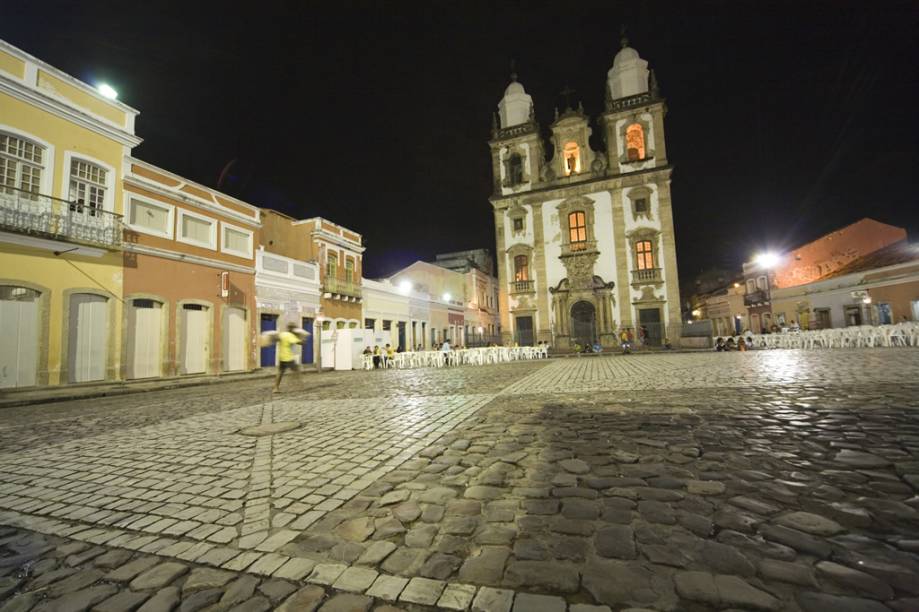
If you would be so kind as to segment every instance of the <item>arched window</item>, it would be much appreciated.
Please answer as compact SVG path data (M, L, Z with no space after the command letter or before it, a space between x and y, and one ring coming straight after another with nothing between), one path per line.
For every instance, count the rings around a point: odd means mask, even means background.
M70 210L80 213L86 212L91 215L97 215L96 210L103 210L107 184L107 170L95 164L78 159L71 159L69 197L71 201Z
M573 142L565 143L563 150L564 164L564 169L565 175L569 175L581 172L581 164L579 150L579 146Z
M569 236L570 246L571 250L582 250L586 248L586 242L587 238L586 229L586 217L584 211L575 211L568 214Z
M10 134L0 133L0 186L17 189L37 194L40 190L42 177L44 155L45 151L42 146ZM4 192L11 193L6 188Z
M523 161L523 157L517 153L511 153L507 159L507 174L509 185L516 185L524 182Z
M636 161L645 159L645 140L643 127L638 123L630 124L626 129L626 145L627 159L630 161Z
M644 240L636 242L636 252L637 270L644 270L653 269L654 267L652 244L651 240Z
M528 257L525 255L518 255L514 257L514 281L529 281L528 261Z

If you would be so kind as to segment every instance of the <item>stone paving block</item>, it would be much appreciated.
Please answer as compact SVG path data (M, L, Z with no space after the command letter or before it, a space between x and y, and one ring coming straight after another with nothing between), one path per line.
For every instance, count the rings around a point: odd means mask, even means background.
M435 580L419 577L411 578L399 597L399 601L424 605L435 605L445 587L445 583L440 580Z
M303 558L292 558L274 572L273 576L279 578L285 578L293 580L300 580L311 573L316 564L315 560Z
M135 590L157 589L168 585L177 578L185 574L189 570L187 565L174 562L164 562L140 574L130 582L130 587Z
M300 589L285 600L276 610L278 612L314 612L325 597L325 591L322 587L315 585L309 585Z
M251 551L247 551L239 554L227 561L221 565L222 568L231 571L242 571L249 567L263 556L261 553Z
M514 592L510 590L487 587L482 587L478 591L472 605L472 612L510 612L514 597Z
M321 606L320 612L368 612L373 604L373 599L369 597L353 594L339 594L333 596Z
M127 590L123 590L102 602L97 604L92 608L94 612L130 612L138 608L152 596L151 592L136 592Z
M555 596L541 595L525 593L518 593L515 598L513 612L566 612L567 604L563 598Z
M372 586L366 592L367 595L387 601L396 601L403 590L410 580L396 576L382 574L377 577Z
M362 593L370 587L378 576L378 572L367 568L355 567L350 567L343 572L335 581L332 585L332 588L345 591Z
M474 598L476 591L475 585L457 584L448 584L441 595L437 602L437 607L449 610L468 610Z
M343 564L317 564L307 579L309 582L329 586L337 580L340 575L348 568Z
M263 555L254 563L248 567L246 571L256 574L267 576L271 575L288 561L290 557L273 553L269 553Z

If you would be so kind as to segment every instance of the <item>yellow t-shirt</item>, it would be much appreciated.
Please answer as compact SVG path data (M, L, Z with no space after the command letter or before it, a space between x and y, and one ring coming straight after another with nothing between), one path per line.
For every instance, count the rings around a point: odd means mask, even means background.
M284 331L279 334L279 339L278 343L279 349L279 361L294 361L294 354L292 350L292 345L302 343L301 339L296 335L288 331Z

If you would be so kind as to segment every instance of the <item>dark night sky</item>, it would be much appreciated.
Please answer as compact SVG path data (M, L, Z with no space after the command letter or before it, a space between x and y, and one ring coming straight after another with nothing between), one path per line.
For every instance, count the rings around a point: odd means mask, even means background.
M535 100L537 118L546 132L561 90L568 83L593 117L602 110L606 73L619 46L619 27L625 22L631 43L656 71L670 110L666 122L681 277L688 279L709 266L735 266L761 247L799 244L866 215L909 228L913 240L919 235L919 82L919 5L915 2L509 2L301 2L232 3L88 2L0 2L0 37L91 84L106 79L119 89L120 99L140 110L136 132L145 139L134 155L212 187L229 161L236 160L225 192L300 217L322 215L362 233L366 239L365 276L377 276L440 251L495 246L490 203L491 173L488 146L492 115L507 83L509 58L517 57L520 79Z

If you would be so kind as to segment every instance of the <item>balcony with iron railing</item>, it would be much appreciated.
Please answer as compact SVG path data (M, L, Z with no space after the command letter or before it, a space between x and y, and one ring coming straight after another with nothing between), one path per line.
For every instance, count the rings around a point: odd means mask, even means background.
M632 270L632 285L643 284L650 284L663 282L660 268L648 268L646 269Z
M362 295L360 284L328 276L322 282L323 291L326 293L335 294L348 297L360 298Z
M122 245L124 227L121 215L83 204L2 185L0 189L0 230L74 243L101 247L112 250L120 250Z
M529 293L534 292L534 280L516 280L510 282L510 293L513 294Z
M765 290L759 289L758 290L750 292L744 295L744 302L745 306L750 306L758 304L769 303L769 295Z

